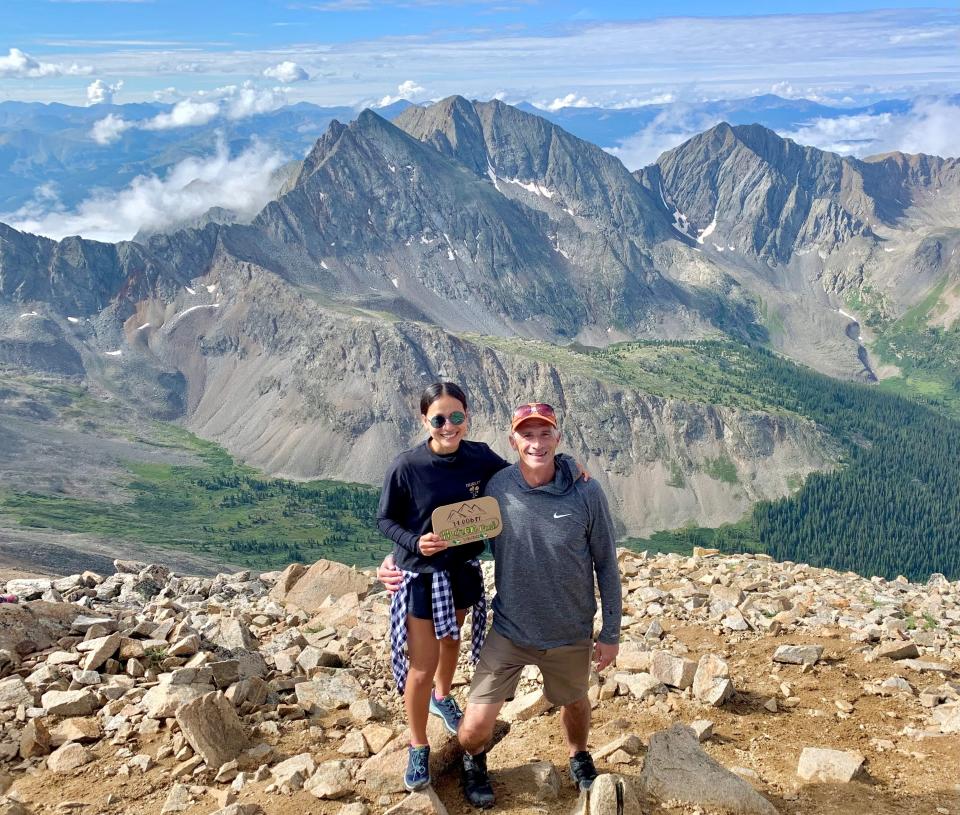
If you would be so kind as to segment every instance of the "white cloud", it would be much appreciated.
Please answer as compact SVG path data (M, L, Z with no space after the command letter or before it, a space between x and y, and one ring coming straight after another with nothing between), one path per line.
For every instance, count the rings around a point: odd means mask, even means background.
M285 83L291 83L309 79L309 74L295 62L287 60L280 63L274 66L266 68L263 72L263 76Z
M421 97L426 92L425 88L419 85L413 80L406 80L398 86L396 96L387 95L374 105L374 107L384 107L399 101L405 100L412 102Z
M596 105L584 96L578 96L574 93L570 93L565 96L556 98L551 102L538 104L538 107L553 112L566 108L581 108L596 107Z
M289 89L283 88L262 89L255 86L248 81L239 86L233 85L215 89L213 95L219 97L223 105L223 112L228 118L239 119L272 111L286 104L286 94Z
M92 66L81 66L75 63L68 66L56 63L47 63L38 61L18 48L10 47L7 57L0 57L0 78L43 78L67 75L86 75L92 73Z
M123 79L114 84L107 84L102 79L97 79L87 87L87 104L90 106L103 103L112 104L114 94L118 92L123 86Z
M0 219L17 229L59 240L70 235L111 242L130 239L141 229L160 230L201 215L214 205L229 208L247 219L257 213L276 193L272 176L285 160L283 155L259 143L235 157L230 156L222 141L212 156L185 159L173 167L162 177L155 175L139 176L122 191L97 191L71 211L64 210L48 188L17 212L0 215Z
M188 99L176 103L169 112L159 114L141 125L142 129L151 130L164 130L182 127L205 125L213 119L220 113L220 106L215 102L198 102Z
M873 114L866 113L830 119L818 118L794 130L781 134L799 143L830 151L859 157L897 150L908 153L924 153L947 157L960 157L960 106L945 99L923 99L917 101L908 113L902 114L885 113Z
M232 85L221 87L209 92L198 91L193 98L182 99L174 104L170 111L162 113L144 121L129 121L112 114L96 122L90 132L90 137L101 144L109 144L117 140L124 131L131 129L158 131L206 125L221 115L236 120L276 110L287 103L287 88L261 89L249 81L239 85ZM168 88L162 93L169 98L179 95L175 88Z
M178 91L176 87L171 86L153 91L152 96L155 101L168 103L178 101L183 98L183 94Z
M613 109L630 109L651 106L669 104L676 101L676 97L674 93L667 92L641 98L636 96L604 106Z
M697 113L684 106L673 106L655 116L652 122L637 133L621 141L618 146L605 148L610 153L618 157L631 172L653 163L662 153L675 147L701 132L719 123L720 119Z
M91 138L99 144L104 145L110 144L118 140L124 131L134 127L134 123L125 120L121 117L112 113L101 119L95 122L90 132Z

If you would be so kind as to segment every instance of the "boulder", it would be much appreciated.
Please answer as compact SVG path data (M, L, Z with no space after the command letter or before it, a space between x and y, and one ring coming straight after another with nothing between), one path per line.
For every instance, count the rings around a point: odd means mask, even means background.
M578 800L577 807L574 811L575 815L643 815L643 810L636 794L625 778L614 774L599 774L589 791L581 792Z
M734 691L733 684L729 677L729 667L726 661L714 654L705 654L700 659L694 676L692 688L694 696L701 701L713 706L719 706L733 695Z
M140 705L147 718L157 719L172 718L181 706L212 691L212 687L208 685L175 685L163 683L148 689L141 700Z
M87 654L82 663L83 670L97 670L110 658L116 654L121 644L121 635L116 632L106 636L96 638L77 644L77 650Z
M240 803L234 802L226 806L211 813L211 815L264 815L264 811L260 805L252 802L246 803Z
M93 754L86 748L78 743L68 742L56 750L47 757L47 767L49 771L59 774L69 773L93 760Z
M96 741L102 737L102 731L100 723L96 717L86 717L78 718L66 718L50 727L51 746L57 747L69 741L80 742L91 742Z
M697 662L679 657L664 651L655 651L650 662L649 674L660 682L671 687L677 688L682 690L691 686L697 669Z
M380 752L394 738L395 734L392 728L382 725L374 723L370 723L360 731L363 735L371 753L376 754Z
M169 813L181 812L191 807L194 802L189 787L180 783L175 783L171 788L160 811L162 815Z
M333 561L321 560L311 566L295 583L287 593L284 599L287 605L311 614L319 610L324 601L330 596L338 598L353 591L363 598L370 587L370 579L355 569Z
M920 656L920 651L917 645L913 642L908 641L906 642L895 641L883 643L875 649L875 656L879 658L885 658L893 660L910 659L916 658Z
M92 690L84 690L62 691L49 691L41 696L41 705L49 714L66 717L77 716L86 716L95 712L99 706L96 695Z
M643 742L641 738L634 734L625 734L593 751L594 758L598 760L606 759L617 751L622 750L633 756L639 754L643 748Z
M247 651L253 648L254 642L248 628L240 619L228 618L221 621L218 630L209 637L211 641L220 646L231 651Z
M176 719L186 740L198 755L202 757L208 767L215 769L239 756L247 746L247 740L244 728L232 704L227 701L222 691L215 691L187 703L180 707L176 713Z
M285 600L287 595L290 590L307 571L307 567L298 563L293 563L286 567L280 574L275 584L269 593L270 598L281 601Z
M42 756L50 752L51 746L51 735L43 718L34 718L27 722L20 734L19 751L20 758L27 759Z
M304 785L305 781L316 772L317 766L310 753L301 753L275 765L270 769L275 784L284 791L292 791L301 789Z
M816 645L780 645L775 651L772 658L773 661L781 664L812 665L819 661L824 650L822 646Z
M27 601L37 599L47 591L53 588L53 581L49 579L37 578L25 578L21 579L13 579L7 582L6 588L6 592L16 595L22 601Z
M643 699L655 693L662 688L662 683L658 680L648 673L633 673L619 672L613 675L612 681L618 684L624 686L630 694L638 699Z
M554 706L545 697L542 690L538 689L518 696L506 704L502 709L501 715L506 721L513 722L525 721L541 715L550 710Z
M359 758L367 758L370 754L370 750L364 737L360 731L349 731L344 739L343 744L338 748L338 752L344 755Z
M349 763L343 759L323 762L317 766L316 770L303 786L305 790L320 799L335 800L346 796L352 793L355 787L349 768Z
M704 752L692 730L684 725L676 724L667 730L658 732L651 737L640 781L645 791L661 800L678 801L700 807L725 810L742 815L777 815L774 807L745 781L723 767Z
M561 786L560 774L550 761L534 761L504 771L500 775L504 783L515 789L519 789L532 796L538 801L556 801L559 795Z
M327 676L319 676L310 681L298 683L295 690L298 703L308 709L314 706L321 708L332 709L346 708L353 703L365 697L362 687L357 679L352 675L344 671L338 671L334 674Z
M648 672L652 656L652 652L644 645L631 641L622 642L615 661L616 666L620 671Z
M0 711L15 710L21 705L30 706L34 704L34 695L19 675L15 675L0 681Z
M802 752L798 763L797 774L799 778L808 781L843 783L847 783L854 779L860 772L866 759L863 755L854 751L842 751L823 748L805 747Z
M384 815L447 815L448 811L431 786L423 790L411 793L401 801L385 811Z
M707 720L702 720L694 720L689 726L696 736L699 742L703 742L709 740L713 735L714 722Z
M384 721L390 716L389 712L380 704L367 698L355 701L349 705L349 712L353 720L358 723L362 724L373 721Z

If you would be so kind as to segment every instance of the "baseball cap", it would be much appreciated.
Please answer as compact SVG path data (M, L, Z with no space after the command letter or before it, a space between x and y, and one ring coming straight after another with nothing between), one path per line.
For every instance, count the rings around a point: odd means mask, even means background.
M520 405L514 409L512 416L511 431L515 431L519 425L530 419L541 419L559 430L555 409L551 405L541 402L534 402Z

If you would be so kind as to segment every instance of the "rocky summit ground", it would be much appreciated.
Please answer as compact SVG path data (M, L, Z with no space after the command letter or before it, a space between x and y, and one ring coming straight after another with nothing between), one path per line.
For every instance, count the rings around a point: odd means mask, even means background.
M54 578L4 574L5 590L19 601L0 605L0 815L296 814L466 813L454 768L459 758L456 743L432 722L434 788L409 796L401 788L405 735L399 701L391 686L386 639L388 601L369 574L327 561L257 576L246 573L187 578L155 565L116 560L114 575L87 573ZM589 797L579 797L568 780L557 712L543 699L535 670L526 674L517 699L506 707L489 763L501 813L580 812L591 815L650 813L960 813L960 584L935 575L924 585L862 577L751 556L646 556L620 552L624 590L623 644L617 664L593 679L594 723L590 744L602 775ZM463 663L456 692L464 697L470 669Z

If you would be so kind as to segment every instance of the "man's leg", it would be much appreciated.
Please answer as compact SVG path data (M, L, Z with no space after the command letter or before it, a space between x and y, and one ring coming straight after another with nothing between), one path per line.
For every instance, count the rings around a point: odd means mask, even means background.
M567 744L570 757L587 749L591 718L591 706L588 698L584 697L562 707L560 718L565 740Z
M473 755L483 752L493 733L496 720L504 702L490 703L481 703L469 702L458 730L458 738L466 753Z
M568 749L571 779L582 790L590 789L597 774L596 769L587 748L591 717L591 707L587 695L589 684L590 661L593 649L593 641L585 640L570 645L550 649L542 654L538 662L544 681L544 693L547 699L561 706L561 726Z
M483 703L469 702L458 730L458 737L465 751L463 758L461 781L465 796L472 806L485 809L494 806L495 796L487 769L485 748L492 736L496 720L503 702Z
M458 730L458 737L465 751L463 758L462 783L465 797L475 807L488 808L494 805L495 797L487 770L485 749L492 735L497 717L505 701L514 695L524 664L528 663L527 655L492 629L487 635L474 676L467 708Z

